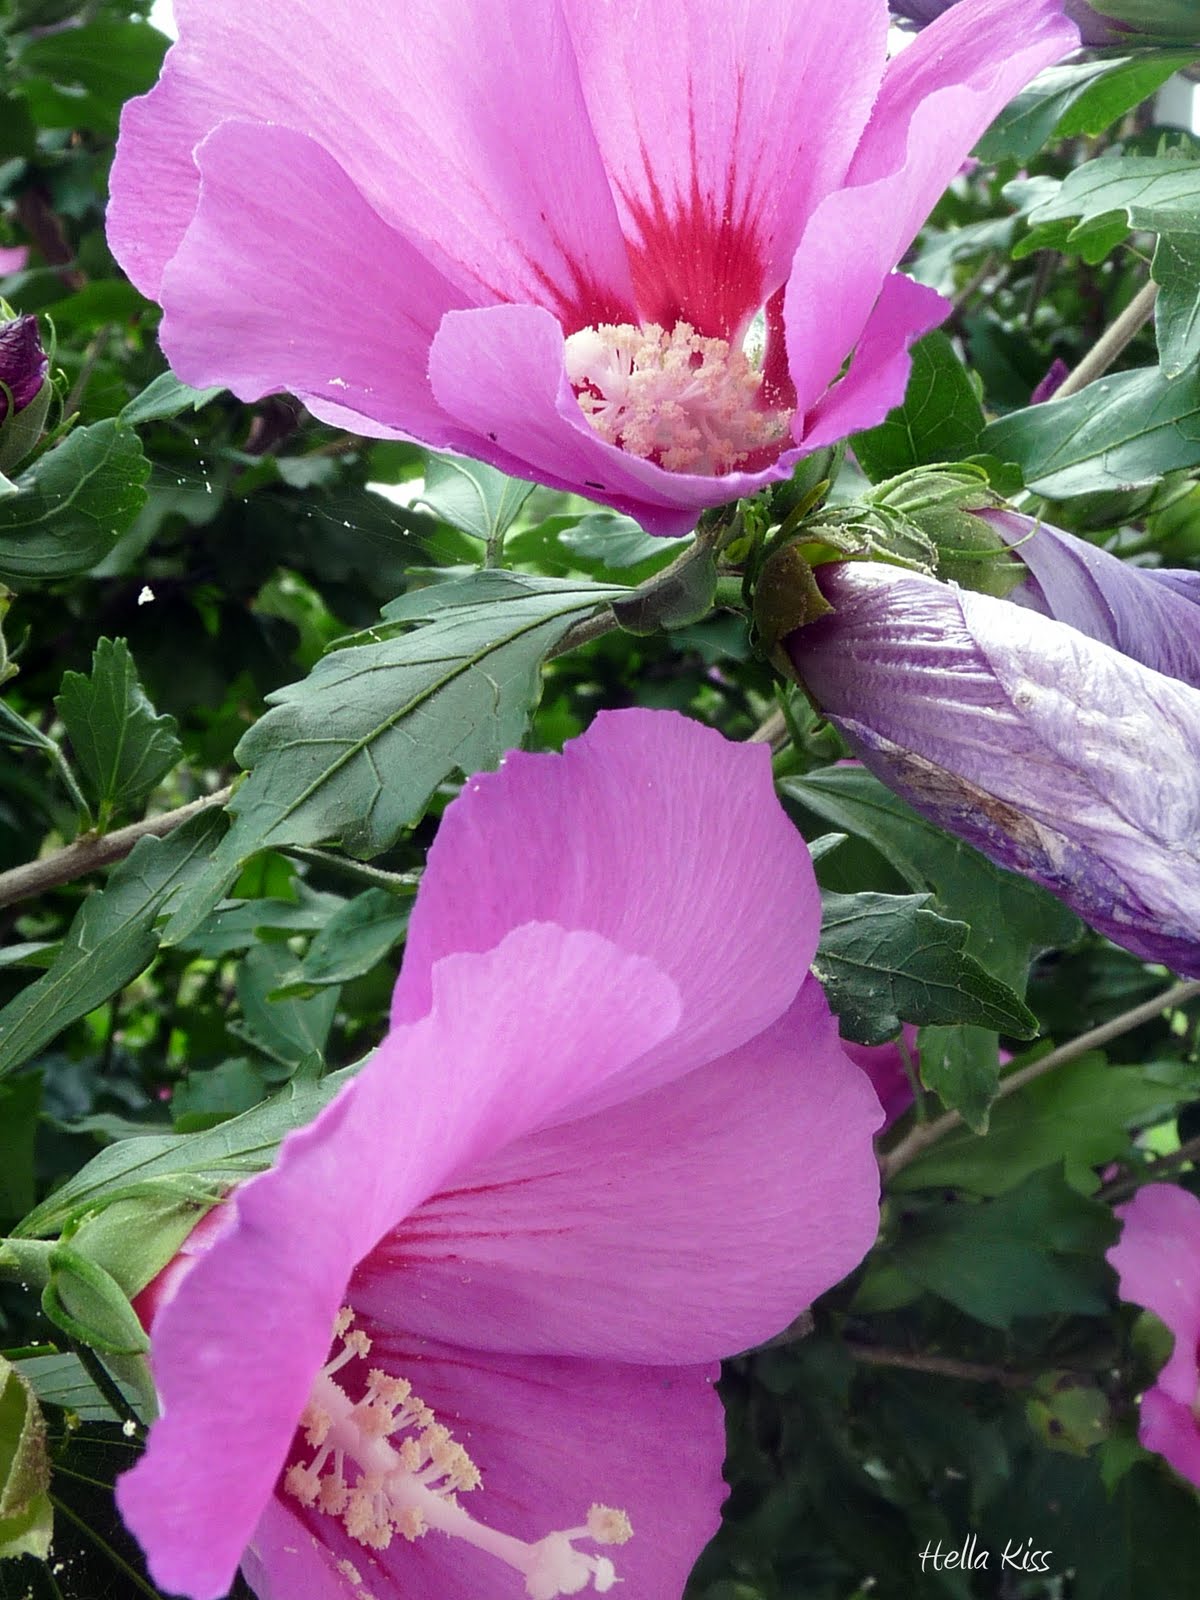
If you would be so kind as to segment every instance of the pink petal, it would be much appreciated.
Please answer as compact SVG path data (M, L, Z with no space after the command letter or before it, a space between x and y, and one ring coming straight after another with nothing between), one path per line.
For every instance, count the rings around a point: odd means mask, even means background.
M1058 0L960 0L890 63L868 126L849 170L848 186L826 197L813 215L796 254L785 303L789 364L799 386L802 405L811 406L837 375L848 351L858 342L881 287L980 134L999 111L1041 68L1051 64L1078 43L1077 30L1062 17Z
M113 177L109 227L112 248L141 289L152 296L188 225L197 197L191 152L220 121L230 117L282 124L319 141L384 220L407 235L460 287L466 304L511 299L546 305L576 323L621 319L633 301L628 263L612 197L585 111L574 55L557 0L528 0L517 8L480 0L412 0L400 16L389 0L256 0L177 0L178 37L154 91L126 107Z
M155 1581L168 1590L207 1600L223 1596L281 1469L308 1392L330 1344L332 1323L356 1261L455 1170L549 1120L626 1068L673 1027L678 1012L673 987L647 962L622 953L597 936L542 926L518 928L493 950L478 956L450 955L432 976L433 1010L413 1027L394 1030L372 1060L315 1122L286 1139L276 1167L236 1191L237 1221L195 1265L155 1321L151 1356L162 1409L142 1460L118 1484L119 1509L145 1549Z
M916 1064L918 1029L913 1025L905 1023L902 1030L903 1052L899 1040L876 1046L866 1046L842 1040L842 1048L849 1057L868 1077L877 1096L884 1114L884 1129L888 1127L911 1107L914 1098L913 1089L905 1061L904 1051L911 1063Z
M952 307L939 293L896 272L886 279L845 376L821 397L807 418L797 417L797 432L807 451L833 443L860 429L875 425L904 400L911 364L908 351L913 342L945 320Z
M1150 1309L1176 1336L1173 1354L1158 1377L1158 1387L1180 1404L1190 1407L1196 1401L1199 1381L1196 1346L1200 1337L1200 1199L1176 1185L1161 1183L1142 1187L1127 1205L1116 1209L1124 1224L1120 1240L1107 1254L1108 1262L1119 1274L1121 1298Z
M1178 1473L1200 1488L1200 1425L1191 1406L1173 1399L1158 1385L1146 1392L1141 1401L1140 1410L1139 1439L1144 1448L1162 1455Z
M652 535L675 536L691 531L703 509L735 500L787 475L801 452L790 450L765 470L706 476L669 471L605 442L586 420L565 372L563 328L547 311L531 306L510 305L450 313L443 321L433 345L428 373L434 394L444 411L476 435L469 453L499 466L515 459L523 464L517 474L550 486L594 496L637 519Z
M274 1496L268 1502L242 1558L241 1570L256 1600L348 1600L364 1594L350 1583L346 1569L338 1564L348 1559L358 1569L352 1558L345 1557L321 1536L312 1534L304 1523L298 1502ZM391 1595L377 1593L374 1600L392 1600ZM361 1545L355 1550L361 1558Z
M429 968L448 951L488 949L512 927L533 919L595 930L622 948L643 955L674 980L682 998L683 1018L663 1057L665 1070L687 1071L752 1039L786 1010L807 975L819 932L819 900L808 850L777 802L766 748L729 742L716 732L675 713L630 709L600 714L584 736L568 743L560 757L511 753L498 772L474 776L439 828L411 922L403 967L393 1002L393 1021L410 1020L428 1008Z
M626 1545L604 1549L584 1542L581 1549L610 1557L624 1586L619 1592L650 1600L677 1600L696 1557L717 1528L725 1487L720 1475L725 1442L722 1413L713 1385L717 1369L706 1366L662 1368L517 1356L505 1358L426 1341L364 1319L361 1324L374 1340L370 1362L407 1379L473 1458L483 1477L483 1488L463 1496L461 1504L477 1521L527 1541L582 1524L593 1502L627 1511L635 1534ZM519 1573L459 1540L432 1533L412 1544L398 1539L380 1556L347 1537L339 1524L319 1513L301 1512L302 1525L338 1559L349 1559L376 1600L410 1596L441 1600L525 1600L525 1585ZM309 1600L300 1583L308 1569L304 1556L290 1560L278 1539L266 1554L275 1586L269 1600Z
M430 344L444 310L453 302L454 290L370 205L320 144L287 128L226 121L207 138L195 154L202 181L199 201L182 243L164 272L162 345L179 376L198 387L222 383L246 401L286 386L319 414L330 405L354 413L356 431L367 434L413 429L429 443L457 444L462 434L435 404L425 375Z
M8 276L21 271L25 268L28 258L28 248L23 245L13 247L0 247L0 276Z
M353 1302L371 1316L441 1339L466 1330L480 1348L656 1362L691 1362L717 1358L769 1338L859 1263L877 1231L879 1178L870 1138L882 1117L869 1081L845 1056L820 987L810 978L786 1016L732 1055L606 1113L532 1136L484 1161L416 1211L358 1269L352 1287Z
M731 338L785 279L805 222L819 200L841 182L881 79L885 59L887 18L883 0L797 5L794 0L730 0L718 5L680 5L677 0L564 0L591 118L620 204L642 319L670 326L683 319L710 336Z

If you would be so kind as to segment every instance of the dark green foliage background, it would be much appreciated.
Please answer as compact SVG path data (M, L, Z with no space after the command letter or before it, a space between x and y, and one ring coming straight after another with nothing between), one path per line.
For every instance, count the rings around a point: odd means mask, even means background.
M103 239L105 179L122 100L152 84L165 46L138 0L0 0L0 245L30 244L30 264L5 285L15 308L44 318L62 412L79 420L0 507L0 577L14 592L3 628L14 667L0 721L0 868L219 790L249 765L232 825L214 808L162 842L147 838L120 864L0 909L0 1228L54 1237L96 1199L141 1195L154 1172L200 1197L265 1163L283 1130L308 1117L381 1036L414 888L440 812L462 778L520 740L554 749L608 705L670 706L744 739L783 701L793 737L776 758L784 802L819 853L829 921L819 969L848 1036L878 1043L904 1020L926 1023L925 1078L985 1138L961 1128L897 1175L886 1196L879 1249L786 1337L727 1365L730 1494L723 1531L695 1570L695 1600L986 1600L1184 1600L1196 1594L1197 1498L1136 1445L1135 1399L1164 1353L1133 1308L1119 1308L1104 1253L1117 1235L1109 1200L1130 1192L1153 1158L1200 1131L1199 1012L1158 1017L996 1105L996 1035L1026 1061L1162 992L1170 978L1085 932L1055 903L920 821L860 771L833 766L845 751L793 688L779 686L727 581L717 610L653 590L613 628L575 647L576 630L677 553L624 520L568 497L325 428L283 395L253 405L177 392L154 342L158 313L121 278ZM910 269L957 299L953 320L918 351L907 404L855 446L872 481L929 462L979 458L1002 493L1027 485L1048 497L1052 519L1144 561L1199 566L1200 153L1188 135L1155 127L1148 94L1188 56L1109 53L1024 96L983 141L984 165L954 183L918 244ZM135 1447L82 1369L41 1366L58 1512L51 1561L0 1561L0 1596L108 1600L153 1593L104 1488ZM1074 366L1143 282L1153 254L1164 365L1148 328L1123 356L1126 375L1052 408L1029 408L1030 393L1056 356ZM327 724L330 691L367 662L387 664L342 732L368 749L309 790L305 730ZM0 1345L11 1353L70 1349L33 1296L0 1284ZM992 1554L986 1572L922 1570L923 1548L959 1549L973 1535ZM1048 1575L999 1571L1001 1550L1048 1550ZM425 480L424 499L404 508L366 486ZM482 659L505 690L489 716L470 671ZM401 722L429 759L396 763L387 738ZM438 645L449 688L413 663ZM834 493L845 501L867 485L847 467ZM1098 185L1096 157L1126 164Z

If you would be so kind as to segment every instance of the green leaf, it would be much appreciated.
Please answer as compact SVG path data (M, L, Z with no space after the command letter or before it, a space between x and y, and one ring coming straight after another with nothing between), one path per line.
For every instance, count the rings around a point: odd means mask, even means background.
M1033 231L1017 253L1022 255L1052 240L1062 249L1076 248L1093 259L1098 248L1106 250L1131 227L1160 234L1151 272L1161 291L1156 309L1156 326L1162 370L1167 379L1178 377L1200 354L1200 314L1196 311L1200 292L1200 162L1174 158L1128 155L1098 159L1073 170L1054 194L1029 213ZM1063 235L1060 223L1076 216L1080 221Z
M343 984L372 971L406 933L409 911L392 892L381 889L369 889L345 903L316 934L303 961L293 977L281 983L270 998L310 995L322 988Z
M1095 1053L1058 1068L993 1105L987 1139L974 1138L966 1129L954 1130L889 1181L893 1189L960 1188L981 1195L995 1195L1019 1185L1030 1173L1063 1160L1067 1180L1081 1192L1090 1194L1100 1185L1095 1170L1128 1150L1131 1129L1151 1124L1169 1113L1183 1096L1200 1094L1200 1083L1155 1069L1108 1065Z
M980 141L976 151L980 160L991 164L1008 158L1024 163L1055 136L1062 138L1101 133L1126 112L1143 101L1175 73L1196 58L1194 50L1095 60L1047 69L1001 113Z
M97 20L75 27L52 30L23 43L17 56L21 74L20 90L36 120L45 127L88 130L100 135L116 135L121 106L132 97L146 92L157 78L168 42L161 33L145 22Z
M89 793L98 804L102 824L115 811L137 804L178 761L181 751L174 718L156 713L141 687L126 640L101 638L95 647L90 677L74 671L65 674L55 705L64 724Z
M248 949L260 938L272 938L300 933L317 934L346 903L340 896L312 891L305 882L299 882L297 900L272 897L226 902L205 919L181 944L181 949L207 956L222 956Z
M506 532L534 488L533 484L509 477L486 464L462 457L429 453L421 502L442 519L461 531L490 544Z
M961 460L977 452L985 418L971 380L944 332L936 331L923 337L912 349L912 367L904 400L878 427L853 435L851 444L864 472L875 483L918 466Z
M1103 0L1103 14L1119 22L1125 22L1138 31L1139 36L1158 41L1180 40L1193 45L1197 40L1198 24L1194 0Z
M105 1148L23 1220L13 1235L20 1238L54 1237L84 1216L122 1201L214 1204L230 1186L270 1166L284 1136L311 1121L365 1062L360 1062L320 1079L296 1077L277 1095L203 1133L151 1135L117 1142Z
M181 382L173 372L168 371L161 374L121 410L120 420L130 426L140 426L152 421L170 419L189 409L195 413L224 391L219 387L196 389Z
M1200 162L1179 155L1154 157L1109 154L1073 169L1053 195L1041 201L1028 215L1032 226L1075 217L1086 223L1117 212L1124 212L1131 227L1164 231L1174 227L1190 233L1200 230Z
M1161 291L1155 306L1155 322L1161 369L1168 379L1177 377L1200 356L1200 233L1165 232L1160 235L1153 258L1151 272Z
M154 921L168 902L206 862L223 825L220 813L205 812L161 840L150 835L140 839L128 858L114 870L106 887L88 897L75 917L51 968L0 1011L0 1075L32 1056L70 1024L109 998L141 972L157 951Z
M282 1064L297 1067L314 1056L321 1059L337 1007L340 990L336 987L323 988L308 998L276 996L278 989L294 980L301 969L298 960L284 944L258 944L250 949L238 969L237 987L244 1020L243 1036Z
M150 469L136 432L118 419L108 419L74 431L15 480L19 493L0 499L0 581L13 584L71 576L95 565L130 526L147 498L145 486Z
M35 1201L35 1142L41 1106L41 1076L31 1072L0 1085L0 1216L19 1219Z
M922 1028L917 1040L922 1085L937 1094L947 1108L958 1111L969 1129L976 1135L988 1132L990 1109L999 1085L999 1043L997 1033L977 1026L931 1026Z
M29 1554L44 1559L48 1556L53 1528L53 1515L49 1496L50 1474L45 1425L35 1397L26 1379L6 1360L0 1356L0 1560Z
M0 701L0 738L3 742L23 747L40 749L47 752L58 749L54 741L5 703Z
M1103 1315L1108 1306L1108 1271L1102 1254L1118 1233L1110 1208L1081 1197L1054 1169L1036 1174L1021 1188L987 1201L941 1203L911 1216L892 1250L892 1260L908 1277L982 1323L1000 1329L1009 1329L1015 1318L1061 1314Z
M991 863L984 855L929 823L861 767L829 767L802 777L784 779L781 789L836 828L868 840L917 893L931 891L940 914L968 923L971 931L964 947L990 974L1022 997L1030 959L1042 950L1072 943L1081 928L1076 918L1038 886Z
M175 1130L181 1134L207 1129L258 1105L268 1098L279 1079L276 1073L274 1085L267 1081L272 1069L260 1060L237 1056L196 1071L175 1086L171 1106Z
M13 1363L16 1369L32 1388L39 1402L44 1405L52 1405L74 1413L82 1422L113 1422L114 1410L73 1352L60 1352L24 1358ZM137 1394L119 1384L131 1409L136 1409Z
M1168 471L1200 466L1200 373L1194 370L1170 381L1156 368L1143 368L1101 378L1077 394L1019 410L988 425L984 435L985 448L1002 459L1019 464L1027 487L1053 500L1101 490L1127 490L1155 483Z
M485 571L453 585L435 585L388 611L435 615L425 627L333 653L320 661L307 679L269 696L272 708L244 737L235 753L251 771L230 802L234 824L206 872L182 898L166 930L166 942L176 943L191 932L252 853L271 845L310 845L337 838L350 854L367 857L388 848L404 826L420 818L435 788L455 771L472 772L495 765L506 751L520 744L540 690L540 662L572 624L628 590Z
M946 919L927 909L929 894L898 896L870 893L852 895L825 893L821 942L812 970L824 986L842 1035L864 1045L879 1044L895 1035L903 1021L923 1024L969 1022L1027 1038L1036 1033L1036 1018L1010 988L990 976L964 949L970 931L965 923Z
M691 541L691 535L680 538L662 538L649 535L631 518L609 511L593 511L558 534L558 543L581 561L593 577L612 572L625 573L633 567L648 572L674 558Z

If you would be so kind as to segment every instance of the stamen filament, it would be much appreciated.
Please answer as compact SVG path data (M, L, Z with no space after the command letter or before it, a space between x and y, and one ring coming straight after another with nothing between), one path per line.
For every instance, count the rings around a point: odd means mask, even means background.
M460 1505L456 1494L481 1487L481 1476L467 1453L404 1381L372 1369L364 1398L353 1402L334 1377L351 1357L369 1353L370 1342L363 1333L347 1333L349 1318L343 1312L336 1330L346 1346L316 1378L301 1424L307 1443L317 1451L309 1465L296 1462L284 1473L283 1488L306 1505L340 1518L349 1535L371 1549L386 1550L397 1532L411 1542L431 1529L466 1541L522 1575L529 1600L551 1600L592 1587L603 1594L618 1580L612 1560L577 1550L573 1541L587 1539L599 1544L623 1544L633 1533L625 1513L600 1505L591 1506L584 1526L551 1532L533 1544L478 1522ZM358 1471L354 1484L347 1483L344 1467L348 1457ZM420 1428L415 1438L411 1431L394 1446L389 1437L402 1429ZM321 1476L332 1457L333 1472Z

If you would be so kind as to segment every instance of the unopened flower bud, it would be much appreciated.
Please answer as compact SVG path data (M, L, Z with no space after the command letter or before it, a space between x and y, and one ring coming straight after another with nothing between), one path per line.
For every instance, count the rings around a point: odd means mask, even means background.
M31 451L41 436L51 397L52 386L48 376L49 360L43 348L36 318L26 314L0 323L0 472L10 471Z
M1186 44L1200 41L1200 16L1187 0L1078 0L1065 0L1064 11L1079 26L1082 43L1086 46L1141 43ZM890 0L891 9L897 15L923 26L931 22L958 0Z

